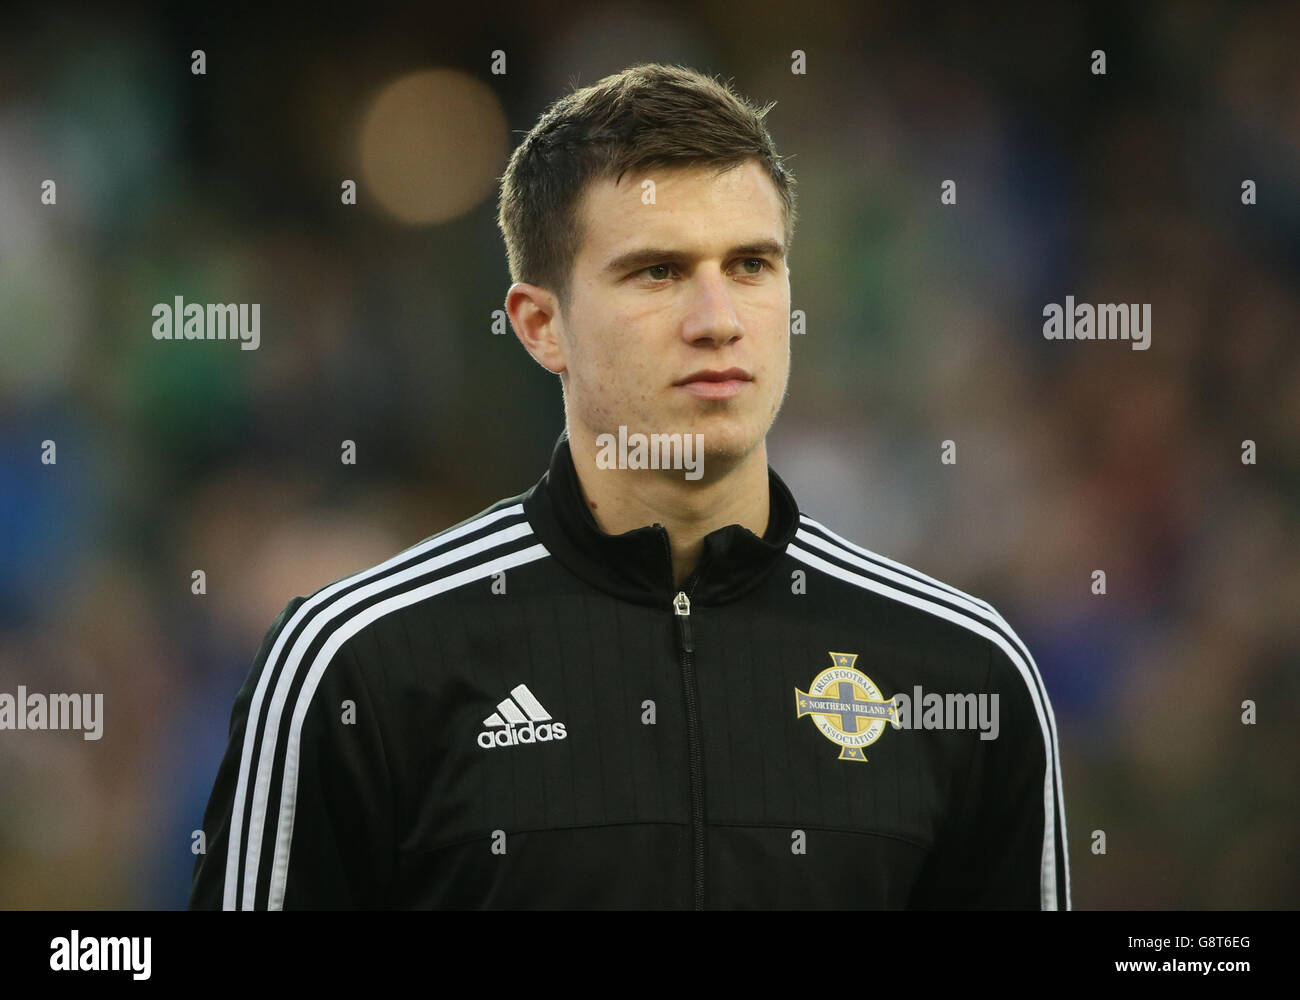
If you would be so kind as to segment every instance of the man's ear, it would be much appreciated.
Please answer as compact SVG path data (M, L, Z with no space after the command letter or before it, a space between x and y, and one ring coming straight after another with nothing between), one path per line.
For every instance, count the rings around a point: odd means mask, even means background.
M509 289L505 301L505 308L517 337L531 356L544 368L553 374L563 373L567 367L563 346L559 334L559 322L557 298L543 287L516 281Z

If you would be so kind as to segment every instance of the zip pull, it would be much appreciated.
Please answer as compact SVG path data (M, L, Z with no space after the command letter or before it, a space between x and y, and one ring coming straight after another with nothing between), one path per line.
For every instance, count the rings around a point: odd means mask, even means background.
M684 651L689 653L693 652L693 642L690 624L690 601L685 591L680 591L673 600L673 606L681 637Z

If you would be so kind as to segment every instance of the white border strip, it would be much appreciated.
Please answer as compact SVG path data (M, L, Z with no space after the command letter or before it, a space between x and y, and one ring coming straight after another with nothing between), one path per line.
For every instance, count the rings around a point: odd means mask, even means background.
M982 608L993 615L997 615L995 609L988 603L906 565L861 547L831 530L823 524L805 514L800 514L801 520L805 523L816 528L844 547L868 559L883 571L887 567L902 571L903 575L913 583L926 582L954 597L960 597Z

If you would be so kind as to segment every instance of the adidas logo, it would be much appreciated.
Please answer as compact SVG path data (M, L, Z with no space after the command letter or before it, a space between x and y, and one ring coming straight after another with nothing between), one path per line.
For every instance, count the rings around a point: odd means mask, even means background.
M521 684L511 690L510 696L496 705L497 711L483 721L488 728L478 734L477 742L480 747L487 749L566 739L567 733L564 723L550 721L552 717L539 702L526 685Z

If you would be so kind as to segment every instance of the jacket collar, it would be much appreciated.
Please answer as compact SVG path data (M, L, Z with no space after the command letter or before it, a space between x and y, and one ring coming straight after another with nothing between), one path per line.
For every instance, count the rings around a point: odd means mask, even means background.
M562 432L555 446L549 469L524 498L525 511L535 532L552 556L585 581L617 597L636 603L669 608L677 590L684 590L693 602L705 605L729 603L755 587L780 558L798 529L798 507L787 486L769 466L769 523L762 538L737 523L716 530L705 537L700 562L680 588L673 583L668 533L657 523L612 536L599 528L584 498L571 455L567 432Z

